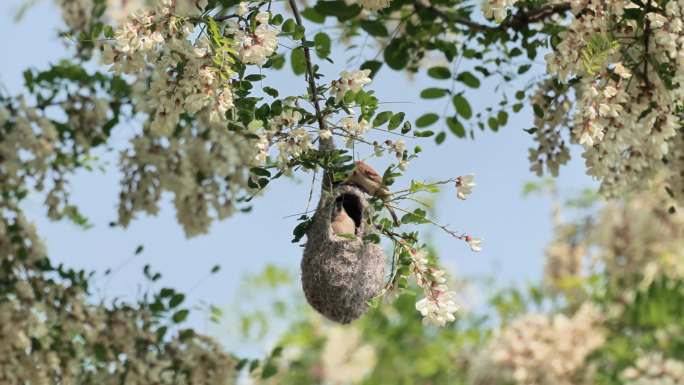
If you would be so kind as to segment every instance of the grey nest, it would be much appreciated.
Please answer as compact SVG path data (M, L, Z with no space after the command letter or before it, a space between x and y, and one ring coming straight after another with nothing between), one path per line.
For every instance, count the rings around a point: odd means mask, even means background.
M368 301L377 296L383 288L385 260L384 250L377 244L362 241L363 236L373 231L367 227L370 208L363 192L354 186L342 185L334 188L331 193L324 193L307 233L307 241L301 265L303 291L309 304L320 313L329 319L343 324L348 323L358 318L368 310ZM340 200L345 210L355 223L357 240L340 237L334 234L330 224L336 202Z

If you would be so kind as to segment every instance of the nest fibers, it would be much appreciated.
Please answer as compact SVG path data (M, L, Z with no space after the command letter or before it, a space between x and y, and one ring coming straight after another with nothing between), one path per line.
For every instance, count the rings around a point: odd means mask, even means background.
M385 256L382 248L378 244L363 242L363 237L373 231L367 227L370 209L363 192L354 186L342 185L334 188L332 193L324 193L307 234L307 241L301 265L303 290L310 305L327 318L340 323L348 323L364 314L368 307L368 301L378 295L383 287ZM340 199L344 209L355 222L357 239L351 239L338 236L333 233L330 225L335 204Z

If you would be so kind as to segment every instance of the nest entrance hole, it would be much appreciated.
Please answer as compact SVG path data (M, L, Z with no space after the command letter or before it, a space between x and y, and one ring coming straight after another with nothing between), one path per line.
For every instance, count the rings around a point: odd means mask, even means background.
M344 193L339 195L336 199L335 205L341 204L347 214L351 217L354 222L357 229L360 228L362 221L362 203L357 195L353 194Z

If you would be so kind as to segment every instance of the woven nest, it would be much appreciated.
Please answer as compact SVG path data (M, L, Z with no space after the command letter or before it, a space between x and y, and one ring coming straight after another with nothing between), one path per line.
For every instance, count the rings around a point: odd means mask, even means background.
M373 230L367 228L367 217L370 210L363 192L354 186L342 185L334 188L331 194L324 194L307 233L307 241L301 265L303 290L309 304L328 319L341 323L348 323L364 314L368 308L368 301L378 295L383 286L385 257L382 247L374 243L364 243L362 237ZM353 240L335 235L330 225L335 204L340 199L345 210L355 223L357 239Z

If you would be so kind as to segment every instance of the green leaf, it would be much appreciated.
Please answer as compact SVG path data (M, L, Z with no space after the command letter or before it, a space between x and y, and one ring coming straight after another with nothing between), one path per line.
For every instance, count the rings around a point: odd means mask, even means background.
M389 121L388 128L390 130L392 130L398 128L399 126L403 121L405 117L405 113L404 112L401 112L394 114Z
M378 20L361 20L360 25L362 29L372 36L379 37L385 37L389 35L388 31L384 24Z
M325 58L329 56L331 51L331 40L329 36L322 32L320 32L315 35L314 39L315 47L316 54L321 58Z
M429 99L435 99L440 98L445 96L449 92L445 89L441 88L426 88L420 93L420 97L422 98Z
M533 110L535 115L539 118L543 118L544 116L544 110L537 104L533 104Z
M507 112L502 110L502 111L499 112L497 116L498 122L500 126L504 126L507 124L508 120L508 114Z
M385 60L389 67L395 70L400 70L406 67L408 63L409 59L408 50L408 46L404 39L392 39L389 45L385 48L383 56Z
M429 126L433 124L439 120L439 116L437 114L433 113L427 113L419 117L416 121L416 126L419 127L425 127Z
M443 131L436 135L435 140L436 144L441 144L445 141L446 137L446 133Z
M457 137L461 138L465 137L466 134L465 129L461 122L455 117L450 117L446 119L447 125L452 133L454 133Z
M277 90L271 87L270 87L267 86L263 88L263 91L267 94L273 97L273 98L277 98L279 94Z
M405 121L402 127L401 132L403 134L405 134L411 131L412 127L411 122L409 121Z
M412 224L410 223L420 224L429 223L429 220L427 218L427 214L425 210L419 208L411 212L404 215L401 219L401 223L406 224Z
M370 78L373 78L382 65L382 62L375 60L371 60L364 62L360 67L360 69L368 69L371 71L370 76Z
M357 16L361 12L361 8L359 6L355 5L348 6L344 1L338 0L333 1L318 1L314 7L314 8L320 15L327 16L333 16L337 17L339 21L343 22L351 19Z
M498 120L494 117L490 117L488 120L488 125L491 130L495 132L497 132L499 128L499 124Z
M281 14L277 14L274 16L272 16L270 22L269 20L269 24L277 26L282 24L283 20L283 16Z
M169 302L169 307L172 308L176 307L177 306L182 303L185 298L185 295L181 293L176 293L178 294L173 295L170 301Z
M301 13L302 16L307 19L315 23L319 24L324 23L325 19L325 16L319 13L313 8L305 8Z
M373 121L373 127L378 127L389 121L393 114L391 111L383 111L377 115Z
M189 310L185 309L182 309L173 314L172 318L173 322L177 323L181 323L182 322L186 319L189 314Z
M415 137L429 137L434 135L434 132L429 130L424 130L426 131L414 131L414 133L413 133Z
M480 80L471 73L468 71L463 71L465 72L461 72L457 77L457 80L461 81L463 83L467 86L473 88L479 88L480 86Z
M466 119L470 119L472 116L472 109L467 99L460 94L458 94L453 97L452 101L456 110L460 116Z
M527 64L525 65L521 65L518 69L517 73L519 74L523 74L527 72L528 72L531 67L531 65Z
M291 55L291 64L293 72L297 75L301 75L305 73L306 69L306 62L304 53L304 49L302 47L298 47L293 49Z
M450 70L446 67L440 66L436 66L438 67L433 67L429 69L428 68L427 74L431 77L437 79L448 79L452 76Z
M274 364L269 360L264 366L262 370L261 378L263 379L267 379L277 374L277 366Z
M282 24L281 29L283 33L291 34L295 32L296 26L296 21L291 18L289 18Z

